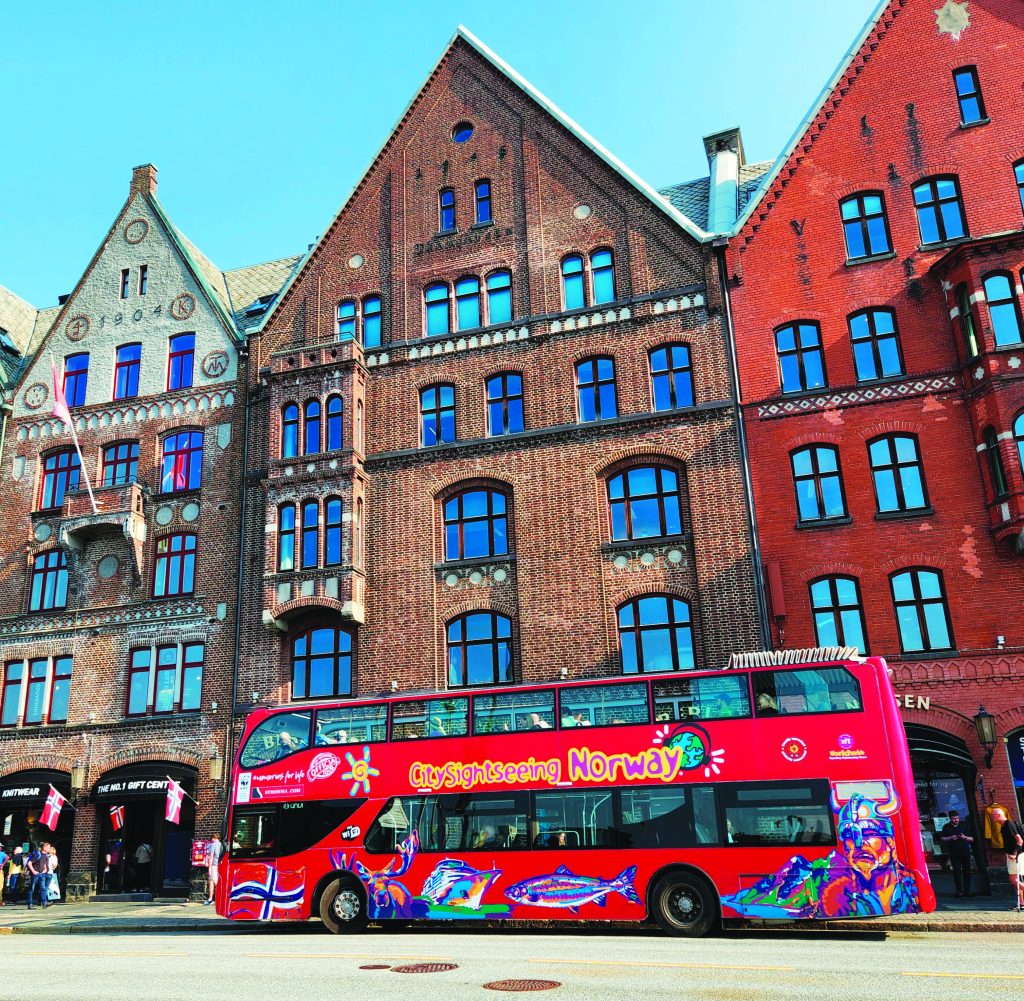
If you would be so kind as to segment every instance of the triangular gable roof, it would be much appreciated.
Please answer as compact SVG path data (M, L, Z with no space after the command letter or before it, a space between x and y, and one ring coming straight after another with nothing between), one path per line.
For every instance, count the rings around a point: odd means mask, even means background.
M749 201L739 216L730 236L737 236L769 195L790 158L798 148L804 145L810 146L816 139L816 134L812 135L811 130L828 103L836 106L846 91L841 84L862 51L869 38L889 8L894 6L893 17L903 4L903 0L881 0L851 46L840 60L837 67L807 113L796 128L769 172L761 182L760 193ZM859 73L859 66L853 73Z
M293 287L335 228L340 218L362 187L375 166L387 149L457 42L461 39L588 148L697 242L708 242L715 237L699 226L630 169L474 35L464 25L460 25L419 89L403 110L397 121L333 217L331 223L311 247L280 292L278 298L254 332L262 329L287 297Z

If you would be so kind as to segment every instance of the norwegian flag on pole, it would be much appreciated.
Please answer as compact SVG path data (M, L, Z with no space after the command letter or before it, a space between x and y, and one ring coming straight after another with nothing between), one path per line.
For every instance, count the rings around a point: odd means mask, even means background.
M65 804L66 800L51 784L49 787L50 791L43 810L41 818L41 823L46 826L52 831L56 830L61 810Z
M67 429L71 429L72 421L63 386L63 380L59 377L56 362L52 359L52 368L54 395L54 402L52 410L52 416L59 418Z
M125 806L112 806L110 809L110 817L113 831L118 831L124 826L125 810Z
M179 783L168 777L167 794L165 812L165 819L169 822L176 824L180 823L180 815L183 799L185 795L183 788Z

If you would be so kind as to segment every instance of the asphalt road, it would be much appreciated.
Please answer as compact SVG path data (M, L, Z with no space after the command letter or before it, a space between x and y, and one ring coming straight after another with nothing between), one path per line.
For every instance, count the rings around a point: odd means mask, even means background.
M1 1001L179 1001L223 1001L238 998L254 1001L396 998L459 999L538 996L583 1001L630 998L714 1001L757 999L812 999L816 1001L930 1001L943 996L1002 1001L1024 995L1024 936L1009 934L944 934L742 933L695 941L670 939L653 932L639 934L589 929L578 933L481 930L378 932L336 938L318 930L275 927L230 934L21 936L4 939L0 964ZM510 979L554 982L559 986L536 993L499 993L482 985ZM453 964L454 968L435 972L400 972L392 968L419 963Z

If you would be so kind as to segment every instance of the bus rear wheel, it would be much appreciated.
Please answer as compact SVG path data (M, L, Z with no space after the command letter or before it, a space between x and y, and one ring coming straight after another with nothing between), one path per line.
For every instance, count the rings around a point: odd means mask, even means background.
M706 935L715 926L718 916L717 897L712 887L705 878L693 872L677 871L662 877L655 886L651 896L653 916L664 931L670 935L696 937Z
M366 898L361 886L350 880L334 880L326 886L320 900L319 913L324 926L334 934L363 931L366 927L368 920L366 908Z

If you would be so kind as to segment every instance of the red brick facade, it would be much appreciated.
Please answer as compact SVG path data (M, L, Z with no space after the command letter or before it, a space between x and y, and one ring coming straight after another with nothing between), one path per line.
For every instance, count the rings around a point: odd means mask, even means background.
M1024 474L1013 428L1024 407L1024 344L996 345L983 279L994 271L1010 273L1019 316L1024 255L1021 196L1013 167L1024 155L1020 132L1022 7L1010 0L974 0L940 9L925 0L893 0L881 15L735 237L727 253L758 529L771 588L772 640L777 646L806 647L817 642L809 586L821 577L839 575L858 580L869 648L894 664L898 691L929 702L929 710L906 710L907 722L936 728L963 741L984 782L985 796L1015 806L1006 753L998 745L991 768L986 767L972 720L982 702L1003 736L1020 727L1024 660L1022 529ZM899 630L889 575L919 566L942 574L952 633L947 650L916 644ZM878 514L868 443L889 432L916 439L926 484L924 505L901 516ZM846 515L816 522L798 514L790 455L812 444L838 448ZM819 328L828 385L801 392L783 392L775 331L800 321ZM864 309L892 310L901 347L902 373L871 379L882 369L856 368L848 318ZM956 176L967 226L964 239L930 240L918 229L914 189L927 178ZM861 192L881 193L887 214L888 246L864 260L849 260L839 203ZM984 99L984 120L962 125L953 71L974 66ZM986 427L994 428L1007 483L996 495L984 445ZM971 358L955 295L961 282L970 298L979 351Z

